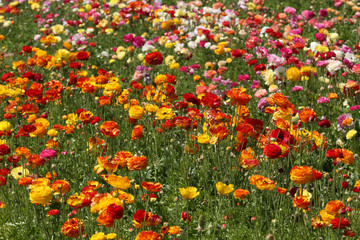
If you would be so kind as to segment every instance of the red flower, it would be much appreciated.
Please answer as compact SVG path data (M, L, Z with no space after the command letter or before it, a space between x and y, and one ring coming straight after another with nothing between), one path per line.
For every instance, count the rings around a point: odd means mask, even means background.
M79 60L88 60L90 55L90 52L84 51L80 51L79 53L78 51L77 58Z
M200 105L200 99L199 99L196 97L191 93L187 93L183 95L183 98L188 102L198 105Z
M47 212L47 217L57 215L61 212L57 209L52 209Z
M264 151L264 155L271 159L278 158L281 156L282 152L282 150L280 146L275 144L271 144L273 143L266 145Z
M158 65L162 64L163 60L163 57L161 53L159 52L151 52L146 55L145 60L148 64L153 65Z
M218 96L212 93L204 93L206 94L202 97L201 102L203 106L207 106L211 108L216 108L220 107L221 103L221 98Z
M0 177L0 186L6 185L7 181L5 177L1 176Z
M108 216L109 215L111 218L116 219L121 219L123 216L123 207L120 205L115 204L111 204L107 207L106 211Z
M1 146L0 144L0 156L6 155L10 153L11 151L11 150L6 144L2 144Z
M332 227L334 229L343 229L349 226L350 226L350 225L349 221L345 218L336 218L331 221Z

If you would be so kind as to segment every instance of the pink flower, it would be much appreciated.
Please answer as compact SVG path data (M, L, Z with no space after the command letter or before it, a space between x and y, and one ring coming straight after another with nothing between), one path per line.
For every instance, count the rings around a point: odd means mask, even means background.
M360 105L354 105L356 106L352 106L348 109L351 111L353 111L360 110Z
M302 12L302 16L307 20L309 20L315 17L315 13L313 11L305 10Z
M330 99L326 97L320 97L317 101L317 103L321 104L322 103L329 103L330 101Z
M285 7L284 12L290 15L295 15L296 13L296 9L292 7Z
M355 64L352 69L353 73L358 74L360 74L360 63L356 64Z
M48 160L53 159L57 157L57 154L55 150L51 149L47 149L43 150L40 154L40 158L44 159L44 158Z
M293 87L291 91L293 92L296 91L303 91L303 87L301 86L297 86Z
M238 75L238 81L245 81L249 80L249 75Z

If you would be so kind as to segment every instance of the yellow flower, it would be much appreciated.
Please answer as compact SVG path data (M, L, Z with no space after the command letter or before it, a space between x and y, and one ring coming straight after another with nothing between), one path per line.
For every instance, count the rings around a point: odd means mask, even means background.
M227 185L221 182L218 182L216 185L217 190L220 195L225 196L231 192L234 191L234 185L232 184Z
M58 24L55 25L51 27L51 28L54 34L58 35L63 33L64 31L64 27L62 25Z
M50 202L53 196L52 193L52 189L48 186L37 186L31 188L30 197L31 202L35 204L40 204L45 205L50 204Z
M157 75L154 80L155 84L158 85L163 83L167 83L168 80L166 75L160 74L161 75Z
M164 107L160 109L156 112L156 119L162 120L169 119L173 118L174 116L174 115L171 108Z
M116 188L124 190L131 187L131 183L129 179L125 176L125 177L113 175L109 175L106 181L112 186Z
M54 129L51 129L47 132L48 136L53 137L57 137L58 135L58 131Z
M129 116L133 119L138 119L136 120L142 119L145 113L144 107L143 109L141 106L137 105L133 106L131 106L129 110Z
M145 109L147 112L154 113L158 111L159 107L153 104L147 104L146 106L145 104Z
M10 174L11 174L12 177L17 180L23 177L25 177L29 175L30 174L28 169L25 168L21 166L18 167L14 168L13 168Z
M9 122L5 121L1 121L0 124L0 131L9 131L11 128L11 124Z
M286 72L286 76L289 81L291 81L295 82L300 80L302 75L301 76L301 71L296 67L290 67Z
M346 139L349 140L353 138L357 133L357 131L353 129L349 131L346 135Z
M90 239L91 240L106 240L106 236L103 232L99 232L94 234L93 234Z
M206 134L202 134L198 136L198 142L204 144L208 144L210 142L210 138L208 134L204 133Z
M184 199L192 199L198 196L200 193L198 192L196 187L187 187L186 189L184 188L179 188L180 192L180 193Z

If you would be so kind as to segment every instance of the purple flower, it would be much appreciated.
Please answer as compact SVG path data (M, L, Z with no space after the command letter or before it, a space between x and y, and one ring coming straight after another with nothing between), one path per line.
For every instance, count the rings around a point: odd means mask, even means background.
M57 157L57 154L55 150L51 149L47 149L43 150L40 154L40 158L48 160L53 159Z

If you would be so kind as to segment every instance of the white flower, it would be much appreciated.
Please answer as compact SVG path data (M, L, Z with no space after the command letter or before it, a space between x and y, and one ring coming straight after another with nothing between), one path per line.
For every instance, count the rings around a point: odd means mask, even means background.
M145 52L149 51L153 51L155 48L153 45L145 44L146 45L142 46L142 51Z
M327 67L326 67L328 71L332 74L333 74L340 69L341 69L342 65L342 62L337 60L329 60Z

